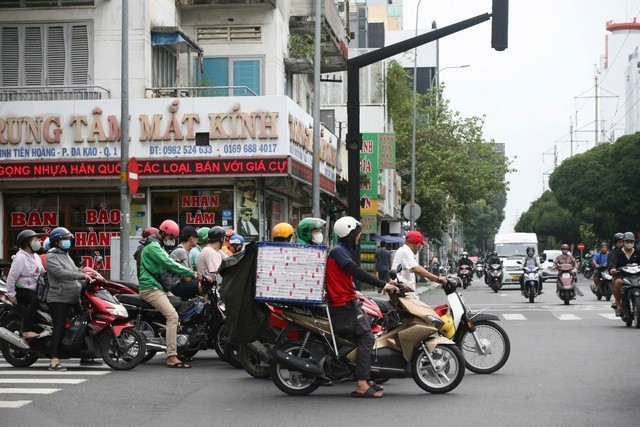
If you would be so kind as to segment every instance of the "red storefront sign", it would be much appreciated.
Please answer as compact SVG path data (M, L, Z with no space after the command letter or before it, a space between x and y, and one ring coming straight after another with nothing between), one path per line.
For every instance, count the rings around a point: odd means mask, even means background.
M305 165L293 159L291 161L291 176L295 177L305 182L311 184L313 177L313 173L312 169ZM335 183L325 176L321 174L320 177L320 187L329 193L335 195L336 191L336 187Z
M159 176L248 175L287 175L289 159L284 157L282 158L245 159L162 159L138 160L138 173L144 177ZM120 162L116 160L94 161L8 162L0 162L0 179L28 179L51 178L101 178L116 177L120 175Z

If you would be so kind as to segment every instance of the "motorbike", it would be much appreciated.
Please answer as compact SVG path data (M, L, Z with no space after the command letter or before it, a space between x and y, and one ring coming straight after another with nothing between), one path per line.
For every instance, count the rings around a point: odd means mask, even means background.
M631 327L635 321L635 327L640 329L640 265L633 263L635 264L628 264L620 269L623 278L622 295L622 313L621 317L628 327Z
M476 262L475 269L476 276L477 278L481 278L483 277L485 273L484 270L484 266L482 263L478 262L477 264Z
M440 335L438 330L444 323L434 310L419 300L405 297L405 288L398 282L400 292L390 295L391 303L399 315L394 322L389 320L383 332L376 337L371 363L371 380L411 377L420 388L431 393L446 393L456 388L464 377L464 358L460 350L453 341ZM281 318L287 321L289 325L279 336L272 351L273 358L271 379L280 390L289 395L309 395L325 382L350 380L354 377L357 352L357 344L353 336L336 336L328 309L324 315L316 308L303 305L294 306L282 305ZM298 340L290 340L287 335L290 329L297 329L302 337ZM395 280L397 272L391 271L389 276Z
M593 276L594 274L594 270L591 264L589 263L582 266L582 273L585 278L590 280Z
M138 284L133 282L110 279L104 278L100 273L93 269L89 267L83 267L81 272L91 275L93 279L98 281L103 288L113 295L128 294L134 295L139 293Z
M599 271L600 279L600 286L598 290L595 289L595 285L593 285L592 290L596 296L599 301L605 296L606 301L610 301L612 294L612 289L613 277L609 272L606 266L599 266L595 268Z
M129 370L141 363L146 351L146 343L143 335L127 322L128 313L124 306L98 284L92 281L84 283L81 294L81 307L76 307L74 316L70 318L65 326L65 333L61 347L61 358L102 358L109 367L116 370ZM20 334L26 307L13 305L0 316L0 349L5 360L14 367L29 367L40 358L50 358L51 335L53 328L52 320L46 303L41 303L36 315L36 332L40 332L39 336L27 342Z
M539 275L540 268L536 266L523 266L524 284L524 293L529 302L533 304L536 297L540 291L540 273Z
M463 289L465 289L469 286L471 282L471 278L472 274L468 265L461 265L458 269L458 276L461 280L461 282Z
M565 264L559 264L556 268L559 272L557 280L557 293L560 299L563 300L565 305L569 305L571 299L574 299L576 295L576 285L575 269L572 264L567 263Z
M446 290L448 303L437 306L433 309L445 323L441 328L441 332L444 336L453 340L463 353L466 368L477 374L488 374L498 371L507 361L510 354L510 341L506 332L493 321L498 321L499 317L493 314L471 311L466 305L462 296L455 288L451 291Z
M502 285L502 264L490 264L487 273L489 277L489 285L494 292L496 293L501 289Z

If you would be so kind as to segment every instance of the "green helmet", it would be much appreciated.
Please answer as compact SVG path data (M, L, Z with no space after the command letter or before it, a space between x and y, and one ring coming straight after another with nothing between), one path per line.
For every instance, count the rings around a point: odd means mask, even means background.
M297 228L296 232L298 239L298 243L309 244L317 244L312 241L312 234L313 230L318 229L322 229L327 222L319 218L306 218L301 220Z
M208 234L210 229L209 227L202 227L197 230L198 237L198 245L203 245L209 242Z

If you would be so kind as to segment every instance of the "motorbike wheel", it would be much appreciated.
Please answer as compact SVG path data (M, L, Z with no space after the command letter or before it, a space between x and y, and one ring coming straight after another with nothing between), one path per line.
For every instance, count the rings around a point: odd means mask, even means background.
M216 341L214 347L214 349L220 359L226 362L227 360L226 356L224 352L225 344L227 340L227 336L226 325L222 325L218 332Z
M635 295L634 299L633 316L635 320L635 327L640 330L640 297Z
M610 301L612 296L612 285L611 283L607 283L605 287L605 294L604 294L606 301Z
M239 358L242 368L250 375L255 378L263 379L268 378L271 374L271 368L269 364L265 362L245 344L241 344L239 350Z
M155 337L156 333L152 326L146 321L142 321L140 324L140 328L138 329L142 334L145 337L145 341L151 337ZM151 360L157 354L157 350L152 350L148 349L141 363L145 363Z
M465 279L464 281L463 279L463 289L467 289L467 288L469 284L469 279Z
M467 330L459 339L459 346L464 357L466 368L477 374L490 374L500 369L507 361L510 355L510 341L506 332L497 323L487 320L481 320L474 324L478 338L485 347L486 354L481 354L478 349L476 342L472 333Z
M465 371L465 361L462 352L456 345L448 344L439 344L431 355L434 362L435 366L431 366L428 358L422 346L418 347L414 352L411 364L412 368L413 378L417 385L424 390L433 394L441 394L446 393L456 388L463 379Z
M22 368L30 366L38 360L38 356L30 351L22 349L12 345L6 341L2 340L1 343L1 351L4 358L8 363L14 367ZM22 321L15 320L8 323L5 328L12 332L20 331L22 327Z
M120 337L115 337L113 333L106 332L101 339L101 354L104 361L108 366L115 370L128 370L132 369L142 362L146 354L146 342L144 336L137 330L132 328L128 328L121 331ZM124 351L119 348L122 347Z
M320 386L315 377L308 376L303 373L296 371L292 371L276 362L271 365L271 378L274 384L282 391L287 394L300 396L310 394ZM283 351L298 357L300 345L291 345ZM311 354L306 349L300 357L304 357L311 358Z
M530 303L534 303L536 294L530 290L529 293L529 301Z
M235 343L228 339L227 339L225 344L224 351L225 356L227 363L238 369L242 369L243 367L241 363L239 355L239 351L240 345Z

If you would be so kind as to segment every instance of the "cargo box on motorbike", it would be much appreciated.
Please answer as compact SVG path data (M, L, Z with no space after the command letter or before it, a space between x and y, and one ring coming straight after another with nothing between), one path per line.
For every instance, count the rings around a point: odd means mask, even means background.
M327 247L273 242L259 242L258 247L255 300L319 304L324 302L324 282Z

